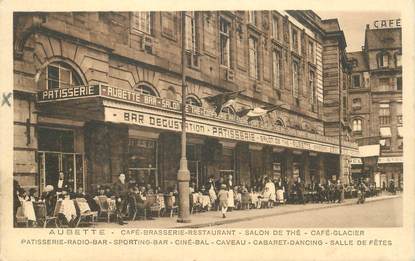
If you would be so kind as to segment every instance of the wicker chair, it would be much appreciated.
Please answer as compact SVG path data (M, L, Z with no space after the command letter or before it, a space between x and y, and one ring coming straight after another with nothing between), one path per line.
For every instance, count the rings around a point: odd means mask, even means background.
M95 199L99 207L98 215L97 217L98 219L103 216L107 218L107 223L111 222L110 221L110 217L113 216L117 217L116 213L116 209L113 207L111 207L108 201L108 197L106 196L97 196L96 199Z
M84 198L76 198L74 201L76 209L78 215L78 219L76 224L75 227L78 227L82 220L86 220L90 218L93 227L95 224L94 222L97 220L98 214L96 211L91 211L89 208L89 204L87 210L81 211L82 207L82 205L87 204L88 204L86 199Z

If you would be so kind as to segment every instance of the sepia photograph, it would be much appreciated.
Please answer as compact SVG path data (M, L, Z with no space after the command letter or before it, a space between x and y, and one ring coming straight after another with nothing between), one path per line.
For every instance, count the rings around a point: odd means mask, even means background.
M338 19L360 13L324 12L321 17L318 10L236 10L230 11L112 12L13 12L14 121L13 215L15 227L84 227L211 227L391 227L402 226L403 161L402 108L402 36L400 13L369 13L373 20L366 24L368 18L347 20L342 25ZM348 36L342 28L356 28ZM349 39L357 48L347 50Z
M415 140L412 134L415 124L414 52L415 48L415 0L365 2L354 0L311 1L293 0L289 2L232 0L224 1L117 1L63 1L57 4L44 0L32 2L0 0L0 58L0 116L0 261L94 260L107 261L147 260L151 261L254 260L412 260L415 256L414 196Z

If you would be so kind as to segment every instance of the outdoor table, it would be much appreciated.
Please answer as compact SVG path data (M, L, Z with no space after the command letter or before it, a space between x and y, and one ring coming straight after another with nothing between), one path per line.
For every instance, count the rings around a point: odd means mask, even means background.
M68 198L66 198L62 200L62 202L61 206L59 210L59 213L63 214L69 223L73 218L75 218L77 215L75 205L73 201Z

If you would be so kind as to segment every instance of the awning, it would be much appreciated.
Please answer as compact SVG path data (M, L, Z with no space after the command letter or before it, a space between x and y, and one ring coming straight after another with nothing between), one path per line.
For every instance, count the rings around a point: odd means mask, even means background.
M375 144L377 145L371 145L359 146L359 153L360 157L366 157L379 156L380 148L379 144Z
M385 138L387 137L391 137L391 131L390 127L381 127L380 130L380 136Z
M398 132L398 136L402 138L403 136L403 127L399 127L397 128Z

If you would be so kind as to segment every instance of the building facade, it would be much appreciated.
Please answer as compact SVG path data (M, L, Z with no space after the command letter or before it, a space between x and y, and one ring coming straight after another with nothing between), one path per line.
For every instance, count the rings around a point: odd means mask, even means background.
M121 12L15 13L14 22L14 175L22 186L38 188L41 192L45 185L57 183L57 172L64 171L75 191L82 187L89 190L98 184L112 183L121 172L141 183L147 183L167 189L175 185L180 157L181 103L181 18L185 19L184 39L187 92L187 154L191 180L198 186L205 183L209 176L232 175L235 184L244 183L252 186L260 176L287 177L291 183L297 177L301 177L306 183L341 178L346 184L349 180L350 158L358 154L357 145L350 140L347 111L343 109L347 102L345 40L336 20L321 20L313 11L204 11L199 12ZM235 102L216 113L215 108L206 98L219 94L243 90ZM238 113L243 109L278 105L278 109L259 117L252 118Z
M357 159L353 167L355 173L355 179L362 176L375 182L378 187L388 186L392 181L396 187L403 188L403 143L402 128L403 124L402 117L402 39L400 27L390 28L372 28L368 25L365 32L365 42L361 52L348 53L348 58L353 66L349 91L349 98L350 122L353 136L360 148L377 147L377 163L371 176L361 160Z

